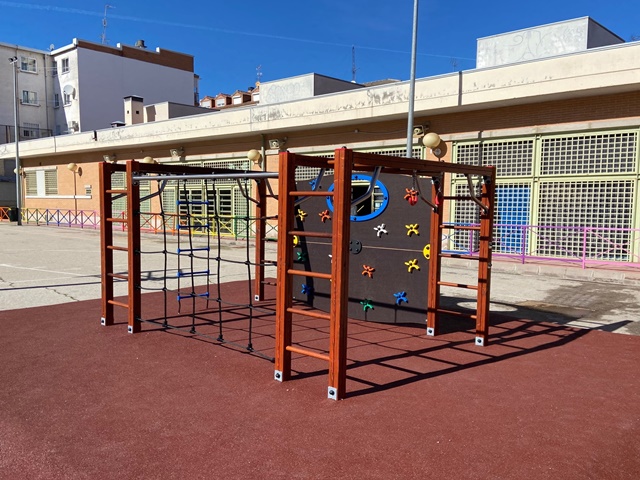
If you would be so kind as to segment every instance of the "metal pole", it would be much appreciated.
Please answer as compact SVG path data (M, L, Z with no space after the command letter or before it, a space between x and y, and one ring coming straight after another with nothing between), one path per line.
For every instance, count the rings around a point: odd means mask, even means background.
M17 84L17 67L18 57L16 56L9 59L11 64L13 65L14 72L14 84L13 88L14 96L14 124L15 146L16 176L16 197L17 219L17 224L18 226L22 225L21 216L22 185L21 176L21 164L19 154L19 136L18 113Z
M407 135L406 154L407 158L412 158L414 115L415 80L416 74L417 37L418 19L418 12L419 0L414 0L413 23L412 45L411 60L410 86L409 97L408 125L407 126Z

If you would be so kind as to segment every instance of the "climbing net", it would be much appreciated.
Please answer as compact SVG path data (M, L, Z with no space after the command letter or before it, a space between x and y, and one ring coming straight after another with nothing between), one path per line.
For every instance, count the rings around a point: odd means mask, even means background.
M254 320L258 314L273 315L273 310L259 304L262 299L255 292L260 282L264 283L264 268L275 267L275 260L264 260L264 248L259 249L262 253L258 255L258 244L265 239L256 237L253 243L251 233L260 234L256 223L274 220L277 216L251 215L252 208L244 208L244 214L233 216L233 221L239 224L244 238L238 237L233 244L222 239L223 223L229 221L229 216L221 214L221 206L216 190L216 180L230 178L223 174L194 176L190 175L147 177L137 177L133 180L159 181L158 193L144 197L141 201L162 193L168 182L176 182L181 194L176 202L177 218L173 221L173 215L166 212L163 202L159 202L162 234L162 248L140 251L141 256L161 255L163 259L160 277L149 278L152 282L141 281L140 289L144 291L163 291L162 314L160 318L140 319L141 322L159 324L162 328L181 330L190 334L209 338L221 343L245 349L255 354L271 358L254 349ZM251 197L247 184L249 180L264 182L273 197L267 181L277 174L247 172L235 176L241 194L247 201L261 207L255 212L265 212L266 194L256 199ZM225 335L225 326L235 314L236 319L241 317L246 320L246 344L241 344ZM188 183L196 178L203 181L206 198L197 200L191 199L188 193ZM239 279L244 279L245 301L230 300L241 298L239 290L231 292L223 287L223 283ZM189 318L188 324L183 320Z

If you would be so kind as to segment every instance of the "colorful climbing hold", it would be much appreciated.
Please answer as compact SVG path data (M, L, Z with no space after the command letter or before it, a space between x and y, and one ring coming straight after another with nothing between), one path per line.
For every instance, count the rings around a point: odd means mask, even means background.
M372 278L375 268L367 265L363 265L363 269L362 273L363 277L365 275L369 277L370 278Z
M414 259L404 262L405 265L408 266L408 272L411 273L412 273L413 270L420 270L420 267L417 262L417 259Z
M401 292L394 293L393 296L395 297L395 301L396 305L401 305L402 302L409 303L405 291L399 291Z
M426 259L429 260L431 255L431 246L432 245L428 244L423 248L423 254Z
M313 290L313 287L306 284L302 284L301 287L301 293L307 295L312 294Z
M405 189L407 193L404 197L404 199L408 201L408 203L412 206L416 205L418 203L419 193L416 189L412 188L411 189L407 188Z
M331 220L330 211L327 209L319 213L320 218L321 216L321 220L324 224L326 220Z
M303 251L296 251L296 260L301 262L305 262L307 259L307 253Z
M413 234L419 235L419 229L418 231L419 225L419 224L415 223L417 224L409 224L404 226L407 228L407 236L411 236Z
M365 312L370 309L374 309L374 307L371 300L365 298L363 301L360 301L360 304L363 305L363 311Z
M376 232L376 236L381 237L383 233L388 235L388 231L386 229L386 224L383 223L373 228Z
M294 246L298 246L299 242L299 237L295 235L293 237L293 244Z
M297 211L296 217L300 219L300 221L304 222L305 218L308 214L302 210L301 209Z

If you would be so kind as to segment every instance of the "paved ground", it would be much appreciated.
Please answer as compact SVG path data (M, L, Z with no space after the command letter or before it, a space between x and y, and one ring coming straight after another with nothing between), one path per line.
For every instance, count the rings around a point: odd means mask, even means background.
M495 260L492 278L492 311L516 318L524 317L538 321L550 321L567 325L623 333L640 335L640 269L610 270L535 264L524 265ZM98 231L50 227L26 226L18 227L14 224L0 223L0 311L100 298L100 244ZM162 288L165 268L164 255L157 253L164 249L163 235L143 235L143 269L146 288ZM443 280L462 283L474 283L474 272L466 262L448 264L443 270ZM474 308L473 291L444 288L444 305ZM247 260L246 242L224 240L220 256L238 262ZM241 263L226 263L220 275L223 282L247 279L247 267ZM166 269L170 278L167 288L176 289L178 285L175 275L178 268L190 268L183 262L179 265L176 255L169 255ZM116 252L115 263L116 270L126 271L126 257ZM275 243L268 243L267 253L268 259L276 259ZM167 250L176 251L178 238L169 236ZM126 283L116 283L116 295L126 295ZM195 270L207 269L206 262L196 261ZM205 244L207 239L195 238L196 246ZM275 277L275 269L268 269L267 275ZM206 277L196 279L197 284L204 284ZM183 278L180 287L190 287ZM118 241L125 242L125 236L120 233Z

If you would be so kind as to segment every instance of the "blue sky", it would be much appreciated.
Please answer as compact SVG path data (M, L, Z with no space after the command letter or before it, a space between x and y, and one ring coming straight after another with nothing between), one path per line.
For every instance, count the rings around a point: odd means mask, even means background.
M109 45L120 43L133 45L137 39L144 39L150 49L158 47L195 55L195 72L201 76L200 96L245 89L255 83L259 65L263 82L313 72L348 80L352 79L352 46L355 46L356 78L359 83L387 78L409 79L413 0L298 0L229 2L196 0L183 2L102 0L20 1L0 1L0 41L46 50L53 44L56 48L70 44L74 37L100 43L105 4L109 3L106 35ZM501 0L482 2L447 0L420 0L417 76L422 77L475 68L476 38L584 16L591 17L627 41L640 35L640 4L635 0L582 0L519 2Z

